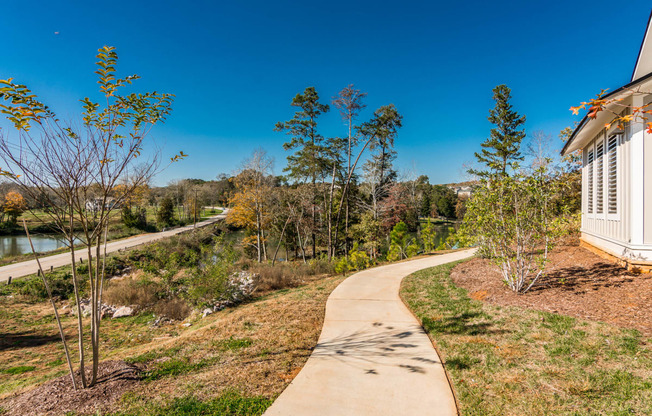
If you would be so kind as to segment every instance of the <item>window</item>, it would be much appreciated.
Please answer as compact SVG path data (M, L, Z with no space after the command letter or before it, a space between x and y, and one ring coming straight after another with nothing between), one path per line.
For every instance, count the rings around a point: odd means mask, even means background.
M608 176L607 180L608 204L608 214L617 214L617 156L618 136L613 134L608 140L607 146L608 158L607 156L608 164Z
M587 168L588 178L587 182L588 186L587 193L587 213L593 213L593 182L594 174L593 170L594 152L592 149L588 151L587 160Z
M601 214L603 213L604 201L604 164L603 160L604 148L604 142L601 140L599 140L596 146L596 203L596 213Z

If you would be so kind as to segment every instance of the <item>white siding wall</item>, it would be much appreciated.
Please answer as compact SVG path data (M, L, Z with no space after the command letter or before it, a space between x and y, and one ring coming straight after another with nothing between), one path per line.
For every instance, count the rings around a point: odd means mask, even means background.
M628 164L629 152L629 143L627 132L618 139L617 154L617 179L618 183L617 206L617 213L609 215L608 202L608 191L609 187L608 176L608 164L607 141L610 136L604 129L596 136L592 142L583 149L582 188L582 231L625 243L630 239L629 215L625 214L629 211L629 195L627 191L629 183L629 171L625 168ZM602 212L598 212L597 198L598 168L599 162L596 151L598 142L603 143L604 147L602 175L603 208ZM589 171L590 167L593 171L594 182L593 189L593 212L588 212L588 180L590 176ZM592 166L588 165L588 154L591 149L595 154Z

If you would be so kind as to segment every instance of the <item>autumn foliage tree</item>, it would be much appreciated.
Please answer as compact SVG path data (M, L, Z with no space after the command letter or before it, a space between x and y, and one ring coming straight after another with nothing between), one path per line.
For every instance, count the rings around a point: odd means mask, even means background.
M253 153L252 157L245 162L239 174L233 178L237 190L230 201L230 208L226 219L227 223L249 230L252 234L244 238L243 243L256 249L258 263L267 260L266 234L272 218L269 202L271 197L272 183L270 175L272 170L273 163L271 159L267 157L265 151L258 150Z
M9 191L5 196L5 202L3 208L4 213L8 216L10 223L15 224L18 217L27 209L27 205L23 196L19 192L13 191Z

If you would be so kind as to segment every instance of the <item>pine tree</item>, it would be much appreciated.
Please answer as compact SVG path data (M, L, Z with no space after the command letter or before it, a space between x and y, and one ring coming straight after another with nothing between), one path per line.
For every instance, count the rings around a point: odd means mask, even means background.
M323 136L317 132L317 119L320 115L329 111L329 105L319 103L319 96L314 87L307 87L303 94L297 94L293 99L291 105L300 108L291 120L284 122L278 122L275 127L275 131L284 131L291 137L291 141L283 145L285 150L296 149L295 153L288 157L288 166L284 169L289 173L289 177L295 180L303 182L310 180L312 184L312 236L313 258L316 254L316 224L317 200L316 183L317 179L327 168L323 156L325 149L323 142Z
M481 144L483 148L480 153L475 153L477 160L488 168L487 170L470 170L470 173L483 177L493 174L507 175L509 169L515 169L523 158L520 152L520 146L525 134L521 126L526 122L526 117L518 114L509 102L511 98L511 90L503 84L493 88L493 98L496 103L494 108L490 110L489 121L497 127L491 129L490 137Z

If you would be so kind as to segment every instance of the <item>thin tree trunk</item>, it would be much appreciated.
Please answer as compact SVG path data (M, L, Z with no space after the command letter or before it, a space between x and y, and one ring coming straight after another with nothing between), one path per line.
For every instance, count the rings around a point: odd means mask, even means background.
M272 267L275 264L277 257L285 232L287 226L291 219L291 217L288 217L282 229L275 251L272 262ZM286 247L286 260L287 258L287 245Z
M60 317L49 285L46 279L45 274L39 259L38 254L34 248L33 243L24 219L23 220L23 225L31 248L38 266L40 273L54 312L60 336L61 337L72 383L74 389L77 390L77 384L75 378L70 355L66 339L63 330Z

